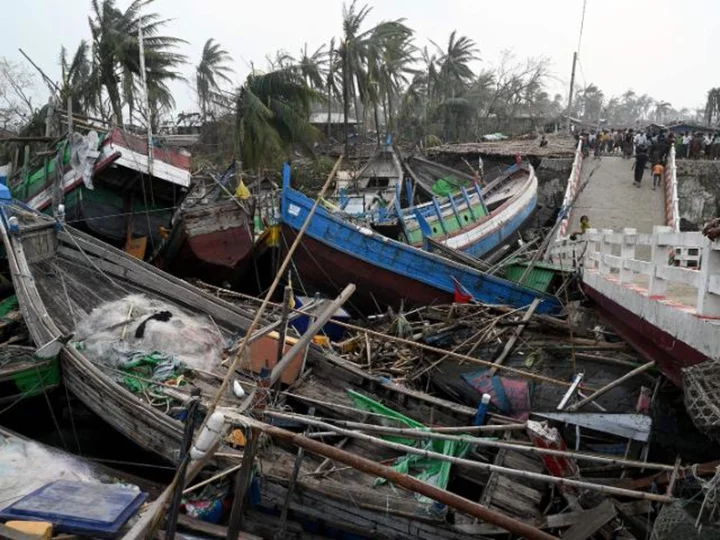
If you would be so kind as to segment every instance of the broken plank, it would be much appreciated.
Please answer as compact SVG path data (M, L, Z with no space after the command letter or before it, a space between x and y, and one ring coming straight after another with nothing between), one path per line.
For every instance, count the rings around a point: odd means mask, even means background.
M617 512L612 502L608 500L604 500L601 504L594 508L585 512L582 520L567 530L563 536L563 540L585 540L590 537L610 521L616 517Z

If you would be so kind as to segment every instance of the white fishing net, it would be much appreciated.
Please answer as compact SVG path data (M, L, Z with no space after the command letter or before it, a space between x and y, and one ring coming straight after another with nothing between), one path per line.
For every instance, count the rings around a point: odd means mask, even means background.
M58 480L66 480L86 482L101 482L94 475L90 466L80 460L69 455L54 451L37 443L20 439L11 438L0 435L0 509L5 508L21 498L51 482Z
M98 307L77 324L74 341L87 357L115 368L125 365L131 356L157 352L181 362L189 367L210 371L220 363L224 346L224 338L213 322L206 317L189 315L174 305L136 293Z

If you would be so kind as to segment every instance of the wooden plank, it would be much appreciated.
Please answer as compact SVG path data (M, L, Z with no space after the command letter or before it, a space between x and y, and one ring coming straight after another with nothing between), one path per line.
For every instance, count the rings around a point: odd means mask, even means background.
M526 324L522 324L517 326L511 337L506 343L501 353L493 362L497 365L502 365L505 360L509 355L526 326ZM541 298L535 298L523 316L521 322L526 323L528 322L541 302ZM497 367L494 367L489 370L489 376L494 376L497 371Z
M617 512L612 502L605 500L602 503L593 509L586 511L582 520L571 527L563 536L563 540L585 540L594 534L607 523L616 517Z
M546 522L541 528L547 528L551 529L568 527L586 519L589 509L584 511L570 512L545 516ZM649 513L652 509L652 505L651 501L641 500L618 504L617 507L618 511L630 516L645 514Z

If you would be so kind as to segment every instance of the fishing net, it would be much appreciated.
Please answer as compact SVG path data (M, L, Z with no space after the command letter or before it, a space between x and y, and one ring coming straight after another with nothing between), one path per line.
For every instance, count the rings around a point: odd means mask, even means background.
M683 369L685 406L696 427L703 433L715 441L720 441L720 360L709 360L702 363Z
M184 365L194 368L210 371L220 363L225 345L223 337L217 327L208 318L189 315L174 305L138 294L127 296L119 300L100 305L78 323L74 337L76 348L81 349L89 359L116 369L150 364L159 365L167 371L168 364L179 366Z
M100 482L89 465L69 455L54 451L37 443L16 438L6 437L0 434L0 509L7 507L26 495L42 487L50 482L61 479L85 482Z
M720 540L720 528L716 526L702 526L699 531L696 525L696 519L689 511L690 507L681 502L667 504L662 507L654 523L651 540Z

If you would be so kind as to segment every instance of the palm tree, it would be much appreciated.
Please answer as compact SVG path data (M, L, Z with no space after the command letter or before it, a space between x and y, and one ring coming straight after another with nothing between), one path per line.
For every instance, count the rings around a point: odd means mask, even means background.
M707 125L711 125L713 121L713 118L720 119L720 86L709 90L707 95L707 99L705 109L705 121Z
M97 65L99 82L107 93L113 112L118 123L123 124L123 107L127 104L132 119L140 74L138 33L141 28L144 38L144 45L148 92L151 104L151 111L145 111L148 117L152 116L152 112L164 106L171 106L174 101L167 85L168 81L182 78L176 70L178 66L185 62L185 57L172 50L185 40L157 34L168 21L154 13L144 14L140 13L143 8L151 4L155 0L133 0L124 12L117 8L115 4L116 0L91 0L92 14L89 20L93 41L93 54Z
M655 106L655 120L658 124L662 124L664 121L666 116L670 112L671 108L671 103L664 101L658 101Z
M261 74L252 72L237 94L235 110L236 118L236 137L239 144L244 165L249 168L259 168L271 156L283 153L288 157L293 148L300 147L311 153L313 145L320 136L320 132L308 123L308 117L312 101L318 98L319 94L307 86L297 66Z
M393 103L399 96L403 88L409 84L409 76L415 74L416 70L412 66L416 60L415 55L416 49L412 42L412 33L395 33L382 40L378 40L374 47L379 53L374 55L378 63L376 70L378 75L379 89L386 102L384 108L386 112L386 128L388 132L392 132L394 125Z
M220 47L222 46L211 38L206 41L203 49L201 59L196 68L196 79L198 98L198 103L200 108L202 121L205 121L213 95L219 92L221 82L232 83L229 75L233 73L233 69L226 64L232 62L232 58L228 52Z
M439 53L438 61L439 69L438 78L443 98L449 98L456 97L464 92L473 79L474 74L469 64L473 61L479 60L477 53L479 52L474 41L466 36L457 37L457 33L454 29L449 38L447 48L443 49L433 42Z
M358 8L357 0L353 0L349 7L343 3L343 36L338 49L338 54L341 60L345 133L345 150L346 156L348 151L348 129L349 101L353 100L355 113L358 121L360 120L360 110L359 103L367 101L369 88L372 80L368 73L368 59L377 54L377 49L373 49L373 45L395 36L412 34L411 30L404 24L402 19L383 22L368 30L362 30L363 25L372 8L367 5Z
M309 55L307 42L305 43L300 55L297 66L307 86L316 90L322 90L325 86L326 67L329 62L329 54L325 52L325 45L322 45Z
M86 41L82 39L70 61L65 47L61 47L59 60L61 72L61 77L59 89L59 106L64 107L70 98L72 102L72 110L76 113L87 114L98 106L100 99L100 90L94 68L88 57L89 47Z

